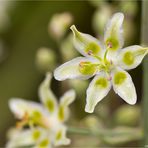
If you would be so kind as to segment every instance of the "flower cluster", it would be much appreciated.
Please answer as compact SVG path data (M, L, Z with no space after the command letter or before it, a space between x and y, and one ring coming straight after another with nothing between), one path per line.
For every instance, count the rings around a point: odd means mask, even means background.
M126 70L134 69L141 63L144 57L148 52L148 48L139 46L140 45L135 45L124 48L123 47L124 42L123 35L122 25L124 17L123 13L115 13L112 17L108 22L105 29L104 40L103 42L98 41L97 39L87 34L79 32L74 25L70 27L73 32L74 36L74 42L75 48L85 57L78 57L70 61L65 63L56 69L54 73L55 78L60 81L67 79L75 79L73 78L82 79L87 79L95 76L89 86L87 90L87 94L85 110L87 112L92 113L97 103L103 99L107 95L113 85L114 91L125 101L130 104L135 104L137 99L136 90L131 77Z
M68 106L74 101L75 97L75 92L72 90L70 90L63 95L60 100L59 105L56 98L52 91L49 89L51 79L52 77L50 73L48 73L45 79L41 84L39 88L39 96L41 100L42 104L17 98L12 98L9 103L10 108L16 117L16 118L20 120L17 124L17 128L11 132L10 132L9 136L9 140L6 147L11 147L31 146L44 148L48 148L53 146L66 145L70 143L70 141L66 136L66 132L67 128L65 124L63 123L68 119L69 113ZM25 128L28 127L30 128Z

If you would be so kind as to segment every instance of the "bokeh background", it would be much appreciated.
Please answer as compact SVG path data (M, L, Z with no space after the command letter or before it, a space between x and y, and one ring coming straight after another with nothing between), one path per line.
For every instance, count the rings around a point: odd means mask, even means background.
M15 121L14 117L10 111L8 106L8 102L11 97L17 97L24 98L28 100L32 100L39 101L38 94L38 87L44 77L46 71L53 71L55 67L71 59L79 54L74 48L72 42L71 32L69 28L74 23L80 31L90 34L100 39L103 37L104 27L105 23L114 12L123 12L125 15L124 28L125 42L125 46L141 43L141 27L142 1L131 0L121 1L106 0L73 1L14 1L0 0L0 146L3 148L7 139L7 132L9 128L15 125ZM120 130L129 130L126 128L142 129L143 122L141 108L141 102L143 94L142 79L143 72L142 65L130 72L136 87L138 98L138 103L134 106L125 105L125 102L112 92L102 101L97 106L94 114L87 114L84 112L85 100L85 91L90 81L71 80L62 82L58 82L53 79L52 84L52 90L58 97L70 88L74 88L77 92L77 98L75 102L71 107L71 118L67 124L80 127L85 127L93 129L112 128L118 128ZM71 147L77 146L84 147L87 140L88 142L87 146L93 147L98 146L141 146L143 137L140 133L127 139L124 137L113 138L101 140L97 137L71 134L69 135L73 140Z

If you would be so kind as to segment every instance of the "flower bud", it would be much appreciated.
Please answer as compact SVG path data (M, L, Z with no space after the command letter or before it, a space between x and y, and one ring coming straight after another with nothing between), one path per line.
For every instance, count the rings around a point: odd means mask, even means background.
M38 50L36 54L36 64L39 70L43 71L44 72L51 70L53 70L56 64L56 56L53 50L49 49L45 47L43 47L39 49Z
M139 106L134 106L124 105L122 106L118 109L117 110L114 115L114 119L115 123L119 125L134 126L138 124L140 120L140 110Z
M73 18L71 14L67 12L63 12L65 13L55 14L54 14L49 23L48 27L48 31L51 36L52 37L57 40L61 39L65 34L68 28L71 24L73 20Z

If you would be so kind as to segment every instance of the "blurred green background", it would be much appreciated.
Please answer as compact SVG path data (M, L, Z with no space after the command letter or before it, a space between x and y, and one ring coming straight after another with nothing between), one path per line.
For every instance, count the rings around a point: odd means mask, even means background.
M52 70L58 65L77 55L74 49L71 49L71 53L67 55L67 51L63 51L63 47L72 48L71 45L61 45L70 31L69 27L66 28L66 32L62 39L55 39L53 34L48 29L49 23L54 14L67 12L71 14L73 22L72 23L76 25L81 32L88 33L101 39L103 35L104 25L109 17L115 12L122 11L125 15L124 29L125 31L125 46L135 44L140 44L141 20L141 2L139 1L86 1L0 1L0 140L0 146L4 146L6 139L6 132L10 127L15 125L14 118L8 107L8 100L12 97L17 97L39 101L37 92L40 82L43 80L45 71ZM129 73L131 74L135 84L138 96L138 102L137 107L130 115L130 110L126 115L125 111L117 111L124 102L120 99L112 91L102 104L98 105L98 108L95 113L96 117L99 116L108 127L113 127L119 124L128 125L135 127L135 126L139 127L141 120L139 111L139 107L141 102L142 90L142 66L140 66ZM88 82L77 82L76 80L71 82L58 82L53 79L52 88L56 95L59 96L66 90L71 87L74 87L78 91L77 99L72 108L72 115L73 119L70 120L70 123L81 126L81 119L88 115L84 112L85 98L85 92ZM39 47L45 47L49 48L54 52L55 60L52 64L56 66L49 65L49 69L43 69L39 66L37 65L36 58ZM81 139L76 142L76 145L85 146L83 143L88 137L81 137L73 137L73 139L77 138ZM124 145L133 146L138 146L139 139L126 144ZM127 123L130 119L129 115L133 116L138 113L139 113L131 123ZM79 83L83 86L83 90L79 92L79 88L77 88ZM109 122L105 119L109 117L113 119L113 122ZM126 118L121 119L117 117L121 115ZM99 143L93 141L93 144L99 145ZM97 138L92 140L98 141ZM92 137L89 137L91 142ZM133 122L137 124L133 125ZM109 144L104 145L108 146Z

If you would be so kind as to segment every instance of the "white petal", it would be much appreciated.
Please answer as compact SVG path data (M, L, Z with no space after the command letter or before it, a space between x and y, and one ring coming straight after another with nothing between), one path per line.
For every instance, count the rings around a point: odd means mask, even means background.
M82 74L79 69L81 61L82 62L87 62L96 63L100 62L96 59L92 58L80 57L78 57L74 59L65 63L57 68L54 72L54 75L55 79L59 80L60 81L67 79L75 79L73 78L87 79L91 77L95 74L95 70L97 70L97 68L95 69L90 69L93 70L92 73L88 71L88 74Z
M35 118L39 117L39 118L43 116L46 116L47 114L46 110L44 110L43 106L37 103L31 101L27 101L19 98L12 98L11 100L10 98L9 105L10 109L18 119L23 119L25 115L26 115L30 117Z
M74 100L76 96L75 91L74 90L70 90L68 91L61 97L60 101L60 105L67 106L69 106Z
M42 102L48 110L50 113L54 113L57 109L57 100L55 96L51 90L50 87L51 79L52 77L51 73L47 73L45 78L43 82L41 84L39 88L39 96Z
M70 139L67 138L66 135L67 128L63 125L62 125L58 127L57 128L54 140L54 145L56 146L65 145L69 145L70 143Z
M12 134L11 132L11 136L10 136L8 141L6 145L6 148L12 148L24 146L30 146L35 144L35 142L33 138L32 137L32 131L30 129L24 130L17 130L16 128L15 132L14 130Z
M135 87L132 81L132 79L130 75L125 71L119 68L116 68L112 73L112 78L113 88L116 93L124 100L128 103L132 105L136 103L137 99L137 97Z
M136 68L142 61L144 57L148 52L148 48L145 48L137 45L133 45L123 49L122 50L117 57L117 62L120 67L124 69L128 69L126 70Z
M74 45L79 52L83 55L86 56L90 56L90 53L94 55L98 55L98 56L102 57L104 47L103 46L97 39L92 36L91 35L79 32L73 24L71 27L72 32L73 30L74 38Z
M124 42L123 38L123 34L122 25L124 17L123 13L115 13L112 17L108 22L106 26L104 40L106 47L107 49L108 47L108 58L113 59L116 54L117 51L123 47Z
M102 100L108 93L111 88L111 83L103 72L98 75L96 76L95 77L90 84L87 90L87 95L86 102L85 111L89 113L91 113L95 110L94 109L98 102Z
M68 91L61 97L60 102L58 113L58 119L62 122L66 120L67 118L68 120L69 114L69 109L68 111L69 108L68 107L74 100L76 96L75 91L74 90L70 90Z

